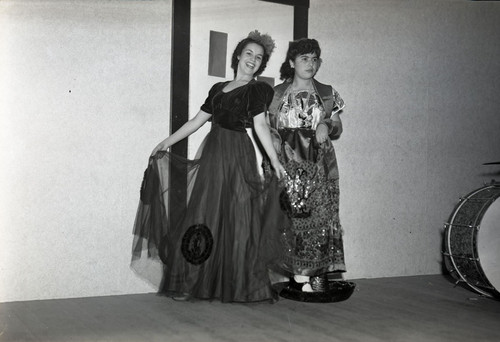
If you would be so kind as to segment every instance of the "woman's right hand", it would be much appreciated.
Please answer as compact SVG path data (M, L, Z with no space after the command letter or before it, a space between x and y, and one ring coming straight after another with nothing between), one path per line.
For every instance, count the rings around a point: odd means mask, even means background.
M163 141L154 148L151 154L151 156L154 156L158 151L162 151L167 150L170 146L165 139L164 141Z

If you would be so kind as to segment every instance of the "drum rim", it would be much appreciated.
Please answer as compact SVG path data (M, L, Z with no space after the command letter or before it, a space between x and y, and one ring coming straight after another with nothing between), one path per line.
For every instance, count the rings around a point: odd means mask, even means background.
M480 266L492 288L500 295L500 281L499 264L498 244L500 237L498 234L498 224L500 216L500 195L489 201L488 207L482 214L479 230L480 234L477 234L476 241L476 245L477 253L480 259Z
M445 225L446 226L445 233L445 254L449 259L453 267L453 270L447 270L451 273L453 271L461 278L457 281L462 281L475 291L488 297L500 297L500 292L491 283L483 269L481 264L478 261L476 266L479 270L484 281L493 290L489 292L468 281L466 277L459 269L455 261L453 252L451 246L451 231L454 225L454 221L461 208L473 196L488 189L495 188L499 188L500 183L492 183L494 184L486 185L477 189L460 198L460 202L455 207L452 212L448 221ZM470 225L471 228L476 229L474 237L475 242L474 247L473 256L476 261L480 260L477 251L477 231L480 226L476 223L481 222L484 215L491 204L500 198L500 192L488 199L474 218L474 225Z

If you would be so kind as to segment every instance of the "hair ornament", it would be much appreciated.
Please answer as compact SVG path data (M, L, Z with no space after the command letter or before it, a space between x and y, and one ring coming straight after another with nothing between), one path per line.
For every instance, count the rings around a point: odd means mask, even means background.
M275 42L271 37L270 35L266 34L261 34L258 30L254 30L248 34L248 38L249 38L257 42L263 46L265 50L266 54L271 55L276 47Z

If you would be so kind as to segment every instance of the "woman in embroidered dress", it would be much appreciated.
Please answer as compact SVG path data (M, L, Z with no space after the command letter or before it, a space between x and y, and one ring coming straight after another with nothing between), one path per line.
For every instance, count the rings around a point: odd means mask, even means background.
M335 89L319 82L314 78L320 66L321 49L316 39L301 39L290 44L285 61L280 68L281 79L285 82L274 88L275 92L270 109L269 122L273 136L273 142L279 154L279 159L286 171L286 190L282 194L282 206L287 212L293 223L291 232L285 232L283 236L285 243L285 254L282 260L282 265L290 277L289 288L304 292L325 291L327 282L326 273L345 271L341 225L339 221L339 181L337 163L334 149L331 140L339 137L342 131L342 125L339 113L344 107L344 103Z
M263 72L275 45L270 36L254 31L239 43L233 53L231 66L234 71L234 80L216 83L210 90L207 98L197 115L164 140L153 150L141 191L141 199L134 229L135 236L132 267L140 273L142 252L146 249L148 259L162 258L163 266L163 278L159 293L175 297L182 296L200 299L217 299L223 302L238 302L275 301L278 297L271 287L267 266L274 260L279 237L276 228L282 214L279 203L278 179L284 175L284 170L273 147L269 128L266 122L265 114L273 96L272 86L253 79ZM187 203L178 222L169 225L168 204L177 203L172 193L168 197L169 177L173 179L175 171L188 169ZM188 160L168 152L169 147L196 131L207 121L211 121L211 128L194 160ZM254 146L247 130L253 128L270 160L274 171L273 181L267 183L259 173Z

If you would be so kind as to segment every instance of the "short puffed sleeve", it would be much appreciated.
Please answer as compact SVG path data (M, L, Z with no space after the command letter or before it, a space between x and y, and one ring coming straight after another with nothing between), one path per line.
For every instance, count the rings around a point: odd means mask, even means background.
M337 113L344 109L345 105L344 101L336 90L332 88L333 96L333 104L332 115Z
M266 112L273 98L274 92L273 88L269 84L260 81L256 81L256 82L250 85L251 86L249 95L248 114L253 117L263 112Z
M220 82L215 84L214 84L210 90L208 95L204 103L201 107L200 109L205 112L209 114L213 114L213 99L214 97L220 89L222 84L224 83Z

